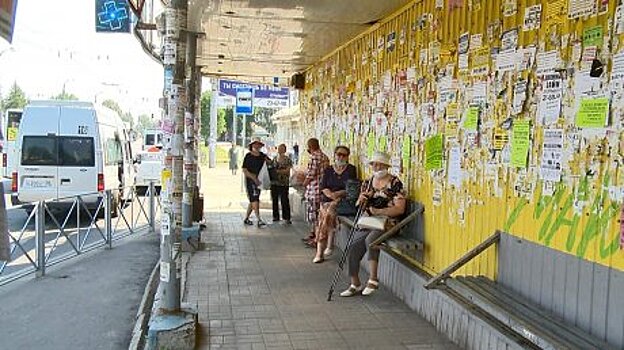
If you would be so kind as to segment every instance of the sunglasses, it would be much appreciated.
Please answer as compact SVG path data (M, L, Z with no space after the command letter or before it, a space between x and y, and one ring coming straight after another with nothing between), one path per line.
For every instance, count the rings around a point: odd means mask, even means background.
M336 156L343 157L348 157L349 155L349 154L337 152L338 153L335 153Z

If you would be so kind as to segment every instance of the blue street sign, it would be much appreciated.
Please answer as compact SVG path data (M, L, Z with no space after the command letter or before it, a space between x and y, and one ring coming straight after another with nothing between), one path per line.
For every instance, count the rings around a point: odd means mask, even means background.
M250 87L238 87L236 90L236 106L235 113L240 114L253 114L253 89Z
M235 98L237 89L242 87L253 88L253 107L276 108L285 108L289 107L289 88L276 87L269 85L254 84L230 80L220 79L219 82L219 92L220 96L225 96Z
M130 33L130 17L129 6L126 0L95 0L95 12L96 32L109 32Z

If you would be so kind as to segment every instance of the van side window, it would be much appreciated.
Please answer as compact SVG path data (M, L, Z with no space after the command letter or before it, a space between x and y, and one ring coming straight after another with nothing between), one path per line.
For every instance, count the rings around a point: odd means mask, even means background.
M58 164L57 139L55 136L23 136L22 153L21 161L22 165L33 166L53 166Z
M112 139L108 139L106 143L106 165L116 165L122 161L122 153L121 146L118 140Z

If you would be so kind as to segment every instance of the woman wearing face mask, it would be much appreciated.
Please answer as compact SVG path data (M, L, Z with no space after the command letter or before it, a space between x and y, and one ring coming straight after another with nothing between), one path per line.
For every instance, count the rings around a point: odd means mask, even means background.
M317 251L312 263L320 263L324 261L324 257L332 254L334 232L336 227L336 207L340 201L346 196L346 182L351 179L356 179L357 176L356 167L348 163L348 159L350 152L349 148L345 146L336 146L334 154L334 162L333 166L326 168L323 174L320 185L321 193L321 203L319 212L318 223L315 234L317 238Z
M358 205L364 203L367 215L388 217L390 225L394 224L399 217L404 214L406 203L403 191L403 184L396 176L389 174L390 160L387 154L376 151L369 163L373 171L373 177L363 183L362 192L358 200ZM351 286L339 295L349 297L357 294L370 295L378 289L378 270L379 248L369 248L370 244L384 232L379 230L359 229L355 233L348 251L348 261ZM360 262L367 251L370 264L370 277L366 286L362 286L359 276Z
M264 164L271 160L265 154L260 151L264 145L260 139L254 139L249 145L249 151L245 156L242 167L246 182L246 189L249 202L246 215L244 222L245 225L253 225L253 222L249 218L253 210L258 221L256 226L261 227L267 224L260 218L259 207L260 195L261 191L258 176Z

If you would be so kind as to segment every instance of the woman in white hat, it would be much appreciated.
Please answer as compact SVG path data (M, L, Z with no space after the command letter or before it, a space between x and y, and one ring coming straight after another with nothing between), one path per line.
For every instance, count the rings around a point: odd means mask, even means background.
M261 191L258 176L264 164L271 161L266 155L260 151L264 144L258 137L249 143L249 151L245 156L242 166L242 170L245 176L246 184L246 190L249 201L246 216L244 220L244 225L253 225L253 222L249 218L253 210L258 221L256 226L261 227L267 224L260 218L259 207L260 195Z
M368 163L372 167L373 173L372 178L364 182L362 192L358 200L358 204L365 205L366 215L388 217L387 225L393 225L399 217L403 215L405 211L406 203L403 191L403 183L395 176L390 174L388 170L391 166L389 157L386 153L376 152ZM378 289L379 282L377 273L378 269L379 248L369 248L370 244L383 234L383 230L359 229L355 232L352 242L348 248L348 261L351 286L339 295L349 297L357 294L370 295ZM360 261L368 251L368 259L370 263L370 278L364 287L359 278Z

